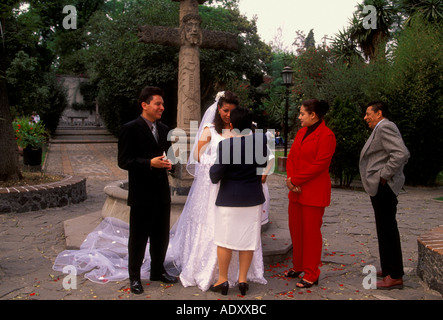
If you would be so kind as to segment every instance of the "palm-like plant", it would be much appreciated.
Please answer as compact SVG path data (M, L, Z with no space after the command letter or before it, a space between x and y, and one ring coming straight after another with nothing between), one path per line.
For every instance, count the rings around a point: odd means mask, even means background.
M408 17L406 21L408 25L411 21L411 17L418 13L419 13L424 20L430 22L434 22L441 23L443 16L443 0L397 0L399 7Z
M343 31L339 31L339 33L334 35L335 37L332 43L331 50L333 55L338 61L342 61L344 63L348 66L352 63L353 60L357 59L361 59L361 55L358 49L356 42L352 40L351 31L343 29Z
M367 60L373 61L377 56L380 49L384 52L384 47L388 40L390 35L390 30L394 23L397 11L389 0L364 0L363 3L358 5L358 8L351 21L351 25L350 30L352 39L357 42ZM370 29L364 27L363 22L366 16L363 12L363 8L369 5L375 6L376 12L376 29L368 28Z

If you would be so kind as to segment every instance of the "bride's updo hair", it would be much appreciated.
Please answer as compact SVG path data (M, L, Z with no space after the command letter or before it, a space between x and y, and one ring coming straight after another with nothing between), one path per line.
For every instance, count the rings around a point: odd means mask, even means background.
M225 91L224 94L220 98L217 105L218 109L221 108L222 107L224 103L236 105L236 109L239 105L239 101L238 96L234 93L230 91ZM214 123L216 131L220 134L222 134L222 130L224 129L224 125L225 125L219 114L218 110L217 111L214 118Z
M303 102L302 104L310 115L313 111L317 115L319 119L323 119L323 118L329 110L330 107L327 101L323 100L320 101L316 99L311 99Z

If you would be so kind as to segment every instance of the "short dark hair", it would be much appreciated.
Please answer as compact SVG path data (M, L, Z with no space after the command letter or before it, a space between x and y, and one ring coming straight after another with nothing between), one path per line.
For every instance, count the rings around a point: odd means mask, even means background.
M377 100L375 101L373 101L367 104L366 108L371 107L375 113L379 111L381 111L383 116L387 118L389 115L389 110L387 106L383 101Z
M242 131L246 129L251 129L252 127L252 115L248 108L238 107L231 111L230 116L230 120L232 125L234 129L239 129L237 130Z
M164 93L162 89L158 87L150 86L148 86L141 90L138 101L139 106L141 109L141 104L144 102L149 103L152 99L154 95L158 95L162 97L164 96Z

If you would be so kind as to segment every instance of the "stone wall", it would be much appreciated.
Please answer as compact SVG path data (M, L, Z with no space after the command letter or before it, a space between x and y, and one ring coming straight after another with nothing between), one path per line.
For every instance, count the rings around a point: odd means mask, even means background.
M68 106L63 112L60 119L59 125L63 126L70 125L75 125L77 126L83 123L90 126L93 125L103 125L102 120L99 115L97 110L90 111L86 110L75 110L71 107L73 103L83 103L84 99L80 91L80 84L90 80L86 77L79 77L75 76L63 75L59 75L58 80L64 87L66 89ZM81 119L72 119L72 122L70 117L84 117L86 118L82 123Z
M5 188L0 188L0 213L20 213L32 211L36 211L48 208L60 207L81 202L87 198L86 189L86 178L73 176L67 176L62 180L57 182L32 186Z
M417 274L430 288L439 292L443 295L443 225L429 231L418 238L418 257Z

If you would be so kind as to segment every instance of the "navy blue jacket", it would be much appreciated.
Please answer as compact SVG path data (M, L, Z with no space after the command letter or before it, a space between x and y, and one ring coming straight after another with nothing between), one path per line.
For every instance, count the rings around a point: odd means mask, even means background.
M217 160L214 165L210 168L210 177L213 184L220 182L220 187L216 202L216 206L235 207L246 207L255 206L264 203L265 201L261 179L262 177L261 172L267 166L268 156L266 135L262 134L254 134L252 135L232 138L221 141L218 146L218 155Z

